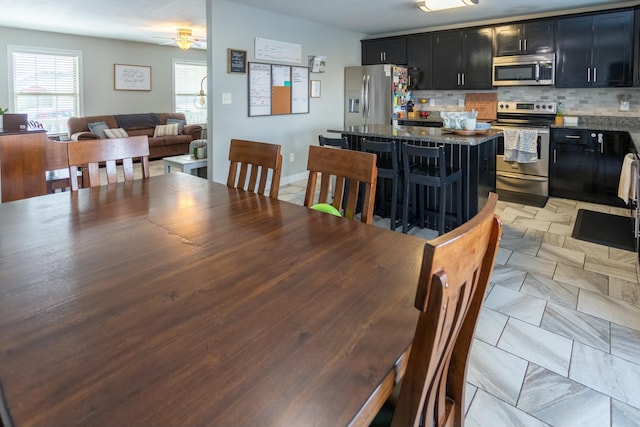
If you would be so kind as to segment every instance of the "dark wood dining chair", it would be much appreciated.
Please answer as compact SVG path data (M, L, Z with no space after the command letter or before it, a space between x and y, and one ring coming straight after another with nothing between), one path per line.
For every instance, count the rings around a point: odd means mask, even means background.
M72 191L78 191L78 167L86 165L87 172L84 176L84 186L93 187L102 185L100 175L100 163L104 162L107 181L107 184L115 184L118 180L116 162L121 161L125 181L129 181L134 179L133 159L141 159L142 177L147 179L150 175L149 166L149 150L148 137L144 135L124 138L91 140L85 140L68 143L69 173Z
M62 142L54 140L48 140L45 144L45 174L47 193L55 193L57 190L64 191L71 186L69 177L68 142ZM82 186L82 172L78 171L77 175L79 186Z
M0 176L1 198L2 203L38 196L46 194L45 167L45 145L48 140L46 133L28 133L24 134L0 135Z
M374 203L377 179L376 154L350 150L338 150L333 148L314 146L310 146L309 151L307 168L309 172L304 206L310 207L318 203L327 203L332 205L340 211L344 198L346 201L343 216L351 219L355 219L359 189L362 183L364 193L360 220L365 223L372 223ZM321 173L321 181L318 199L315 201L317 178ZM331 177L335 177L335 190L333 194L333 200L330 200ZM349 190L345 192L345 183L348 179L350 183Z
M469 221L447 233L427 242L424 253L415 301L415 306L420 312L412 346L391 422L392 427L438 426L464 426L464 392L468 360L475 327L494 264L502 231L502 224L495 212L498 196L491 192L488 201L481 211ZM374 422L375 426L383 424Z
M244 140L232 139L229 154L230 166L227 183L229 187L242 189L264 195L269 177L269 171L271 170L271 180L269 192L269 197L273 199L278 199L282 164L281 145Z

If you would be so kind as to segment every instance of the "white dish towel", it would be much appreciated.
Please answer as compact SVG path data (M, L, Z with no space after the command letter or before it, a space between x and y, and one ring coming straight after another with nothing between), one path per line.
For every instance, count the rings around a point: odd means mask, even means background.
M636 190L637 176L638 174L636 158L633 153L629 153L624 158L619 182L618 195L625 203L636 200Z
M505 128L503 132L504 134L504 161L517 161L517 156L516 149L518 141L518 133L517 129Z
M527 129L505 128L503 132L504 134L504 161L510 162L527 163L533 163L538 161L537 145L538 135L537 130L531 129Z

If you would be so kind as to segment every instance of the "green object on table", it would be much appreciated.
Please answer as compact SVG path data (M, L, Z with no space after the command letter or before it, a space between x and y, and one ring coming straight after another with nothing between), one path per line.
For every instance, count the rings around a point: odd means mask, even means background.
M342 216L338 209L336 209L333 205L325 203L320 203L315 205L314 205L310 208L321 212L322 212L337 216Z

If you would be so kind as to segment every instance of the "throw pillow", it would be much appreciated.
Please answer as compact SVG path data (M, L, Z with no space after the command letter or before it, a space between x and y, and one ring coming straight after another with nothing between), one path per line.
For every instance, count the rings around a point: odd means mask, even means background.
M105 139L107 138L105 132L105 130L109 128L107 124L104 122L94 122L88 124L88 129L89 127L90 132L95 134L101 139Z
M129 137L127 133L124 129L120 128L116 128L114 129L105 129L104 132L107 138L124 138Z
M177 123L178 125L178 134L182 134L184 126L187 124L186 120L170 118L169 117L166 121L166 124L172 124Z
M179 124L175 123L173 124L161 125L157 125L155 128L154 137L173 136L179 135L178 134L178 125Z

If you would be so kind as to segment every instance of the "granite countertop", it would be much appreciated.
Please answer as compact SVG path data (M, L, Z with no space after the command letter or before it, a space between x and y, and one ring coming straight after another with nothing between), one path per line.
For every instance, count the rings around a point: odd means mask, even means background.
M471 136L466 136L443 132L440 128L432 128L417 126L366 125L359 126L347 126L341 129L328 129L328 132L335 133L384 138L409 140L473 146L482 144L495 138L500 133L495 131L490 131L486 134Z
M640 152L640 118L629 116L596 116L580 115L577 126L557 125L551 126L551 128L563 128L600 131L625 131L629 133L633 144L637 152Z

